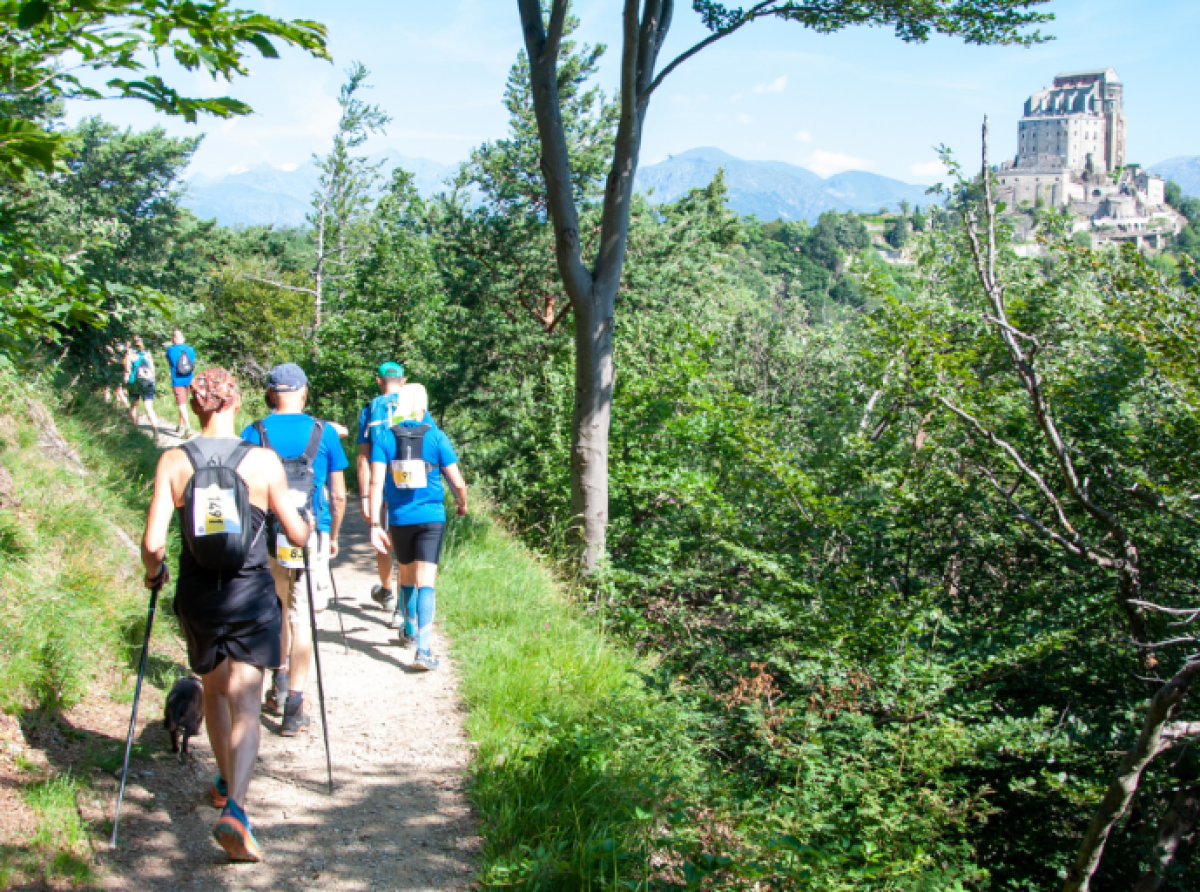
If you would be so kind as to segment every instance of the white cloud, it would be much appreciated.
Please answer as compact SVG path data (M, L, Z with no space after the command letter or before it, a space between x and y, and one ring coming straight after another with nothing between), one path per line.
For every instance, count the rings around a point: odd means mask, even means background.
M746 124L753 122L753 117L747 114L743 113L737 116L737 120L741 123Z
M293 162L289 162L281 165L280 167L284 172L289 172L293 171L297 169L299 165Z
M788 79L786 75L779 77L770 83L760 84L754 87L753 91L760 94L771 93L782 93L786 86Z
M800 130L795 135L796 140L803 143L811 143L813 138L811 132L804 130Z
M913 163L909 165L909 172L916 180L927 182L932 182L939 179L945 175L946 169L940 160Z
M819 175L825 177L848 170L868 170L876 166L874 161L858 158L845 153L816 150L808 157L801 160L802 164Z

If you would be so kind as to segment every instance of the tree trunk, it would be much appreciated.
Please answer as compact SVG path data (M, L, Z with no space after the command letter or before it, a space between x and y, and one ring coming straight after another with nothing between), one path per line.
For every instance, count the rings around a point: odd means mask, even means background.
M1152 699L1138 739L1134 746L1124 757L1086 832L1075 862L1068 875L1062 892L1088 892L1091 880L1100 863L1109 834L1116 823L1125 812L1138 788L1143 771L1162 748L1164 730L1176 705L1185 697L1191 685L1200 673L1200 662L1188 663L1169 681L1161 687Z
M604 555L608 514L608 457L614 370L612 352L613 320L613 300L598 296L584 312L575 312L576 334L575 394L572 424L571 471L572 512L581 540L580 569L586 575L594 573Z
M1179 787L1160 822L1152 858L1152 869L1146 872L1134 888L1133 892L1160 892L1171 873L1185 870L1197 843L1197 824L1200 819L1200 785L1196 782L1200 774L1200 758L1192 751L1186 751L1172 772L1180 781Z
M576 388L573 414L571 462L573 519L581 535L580 569L586 574L594 572L604 554L608 507L608 445L614 377L612 346L615 299L622 275L633 188L643 126L657 56L670 25L673 0L644 0L643 16L639 17L639 0L624 0L621 70L621 105L612 163L602 206L599 250L589 270L581 254L578 211L572 189L571 166L558 92L557 60L568 11L568 0L551 0L548 23L544 18L542 0L518 0L530 70L532 95L542 153L541 166L546 188L547 208L554 225L556 261L576 319Z

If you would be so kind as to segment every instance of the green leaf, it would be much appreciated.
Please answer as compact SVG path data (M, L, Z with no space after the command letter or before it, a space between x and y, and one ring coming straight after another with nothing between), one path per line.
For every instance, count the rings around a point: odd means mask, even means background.
M18 29L28 30L42 23L48 16L50 12L50 7L47 0L30 0L21 7L17 20Z

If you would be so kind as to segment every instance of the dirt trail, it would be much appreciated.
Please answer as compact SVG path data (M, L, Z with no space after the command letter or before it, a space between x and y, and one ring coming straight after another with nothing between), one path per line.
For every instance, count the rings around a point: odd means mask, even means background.
M309 682L314 721L309 734L287 740L278 735L279 719L264 713L262 746L247 808L267 861L258 865L230 865L209 834L218 813L208 805L207 788L216 770L204 733L193 741L194 762L184 766L167 753L167 737L161 726L161 697L156 690L143 698L137 739L155 755L134 765L126 792L118 852L99 851L102 864L100 888L118 890L453 890L470 885L480 842L463 788L469 758L451 653L435 630L434 649L442 658L441 672L422 674L411 669L412 650L400 650L388 617L367 596L375 577L373 555L362 518L353 513L342 534L342 554L333 564L350 651L344 654L334 605L318 619L334 772L335 794L328 796L314 673ZM97 784L104 796L94 809L111 818L116 782L106 777ZM86 722L105 735L124 736L109 720Z

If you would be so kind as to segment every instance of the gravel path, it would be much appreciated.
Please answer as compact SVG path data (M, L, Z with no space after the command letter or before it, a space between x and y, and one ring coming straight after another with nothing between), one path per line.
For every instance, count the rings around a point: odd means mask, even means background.
M278 717L263 714L263 741L247 808L267 861L258 865L230 865L209 834L218 813L208 805L207 789L216 768L204 733L193 741L193 763L183 766L167 752L167 738L161 727L161 695L143 696L138 737L155 755L132 768L122 816L119 850L102 853L102 888L118 890L453 890L471 885L479 844L474 820L463 790L469 758L453 662L444 639L435 634L434 649L442 658L441 672L421 673L411 669L412 650L400 650L387 615L368 598L375 566L365 523L356 514L348 519L334 571L350 648L344 653L334 605L318 619L335 785L333 796L327 794L325 760L317 709L309 734L287 740L278 735ZM117 782L104 779L99 785L105 796L95 807L111 817ZM313 708L317 706L315 672L308 681Z

